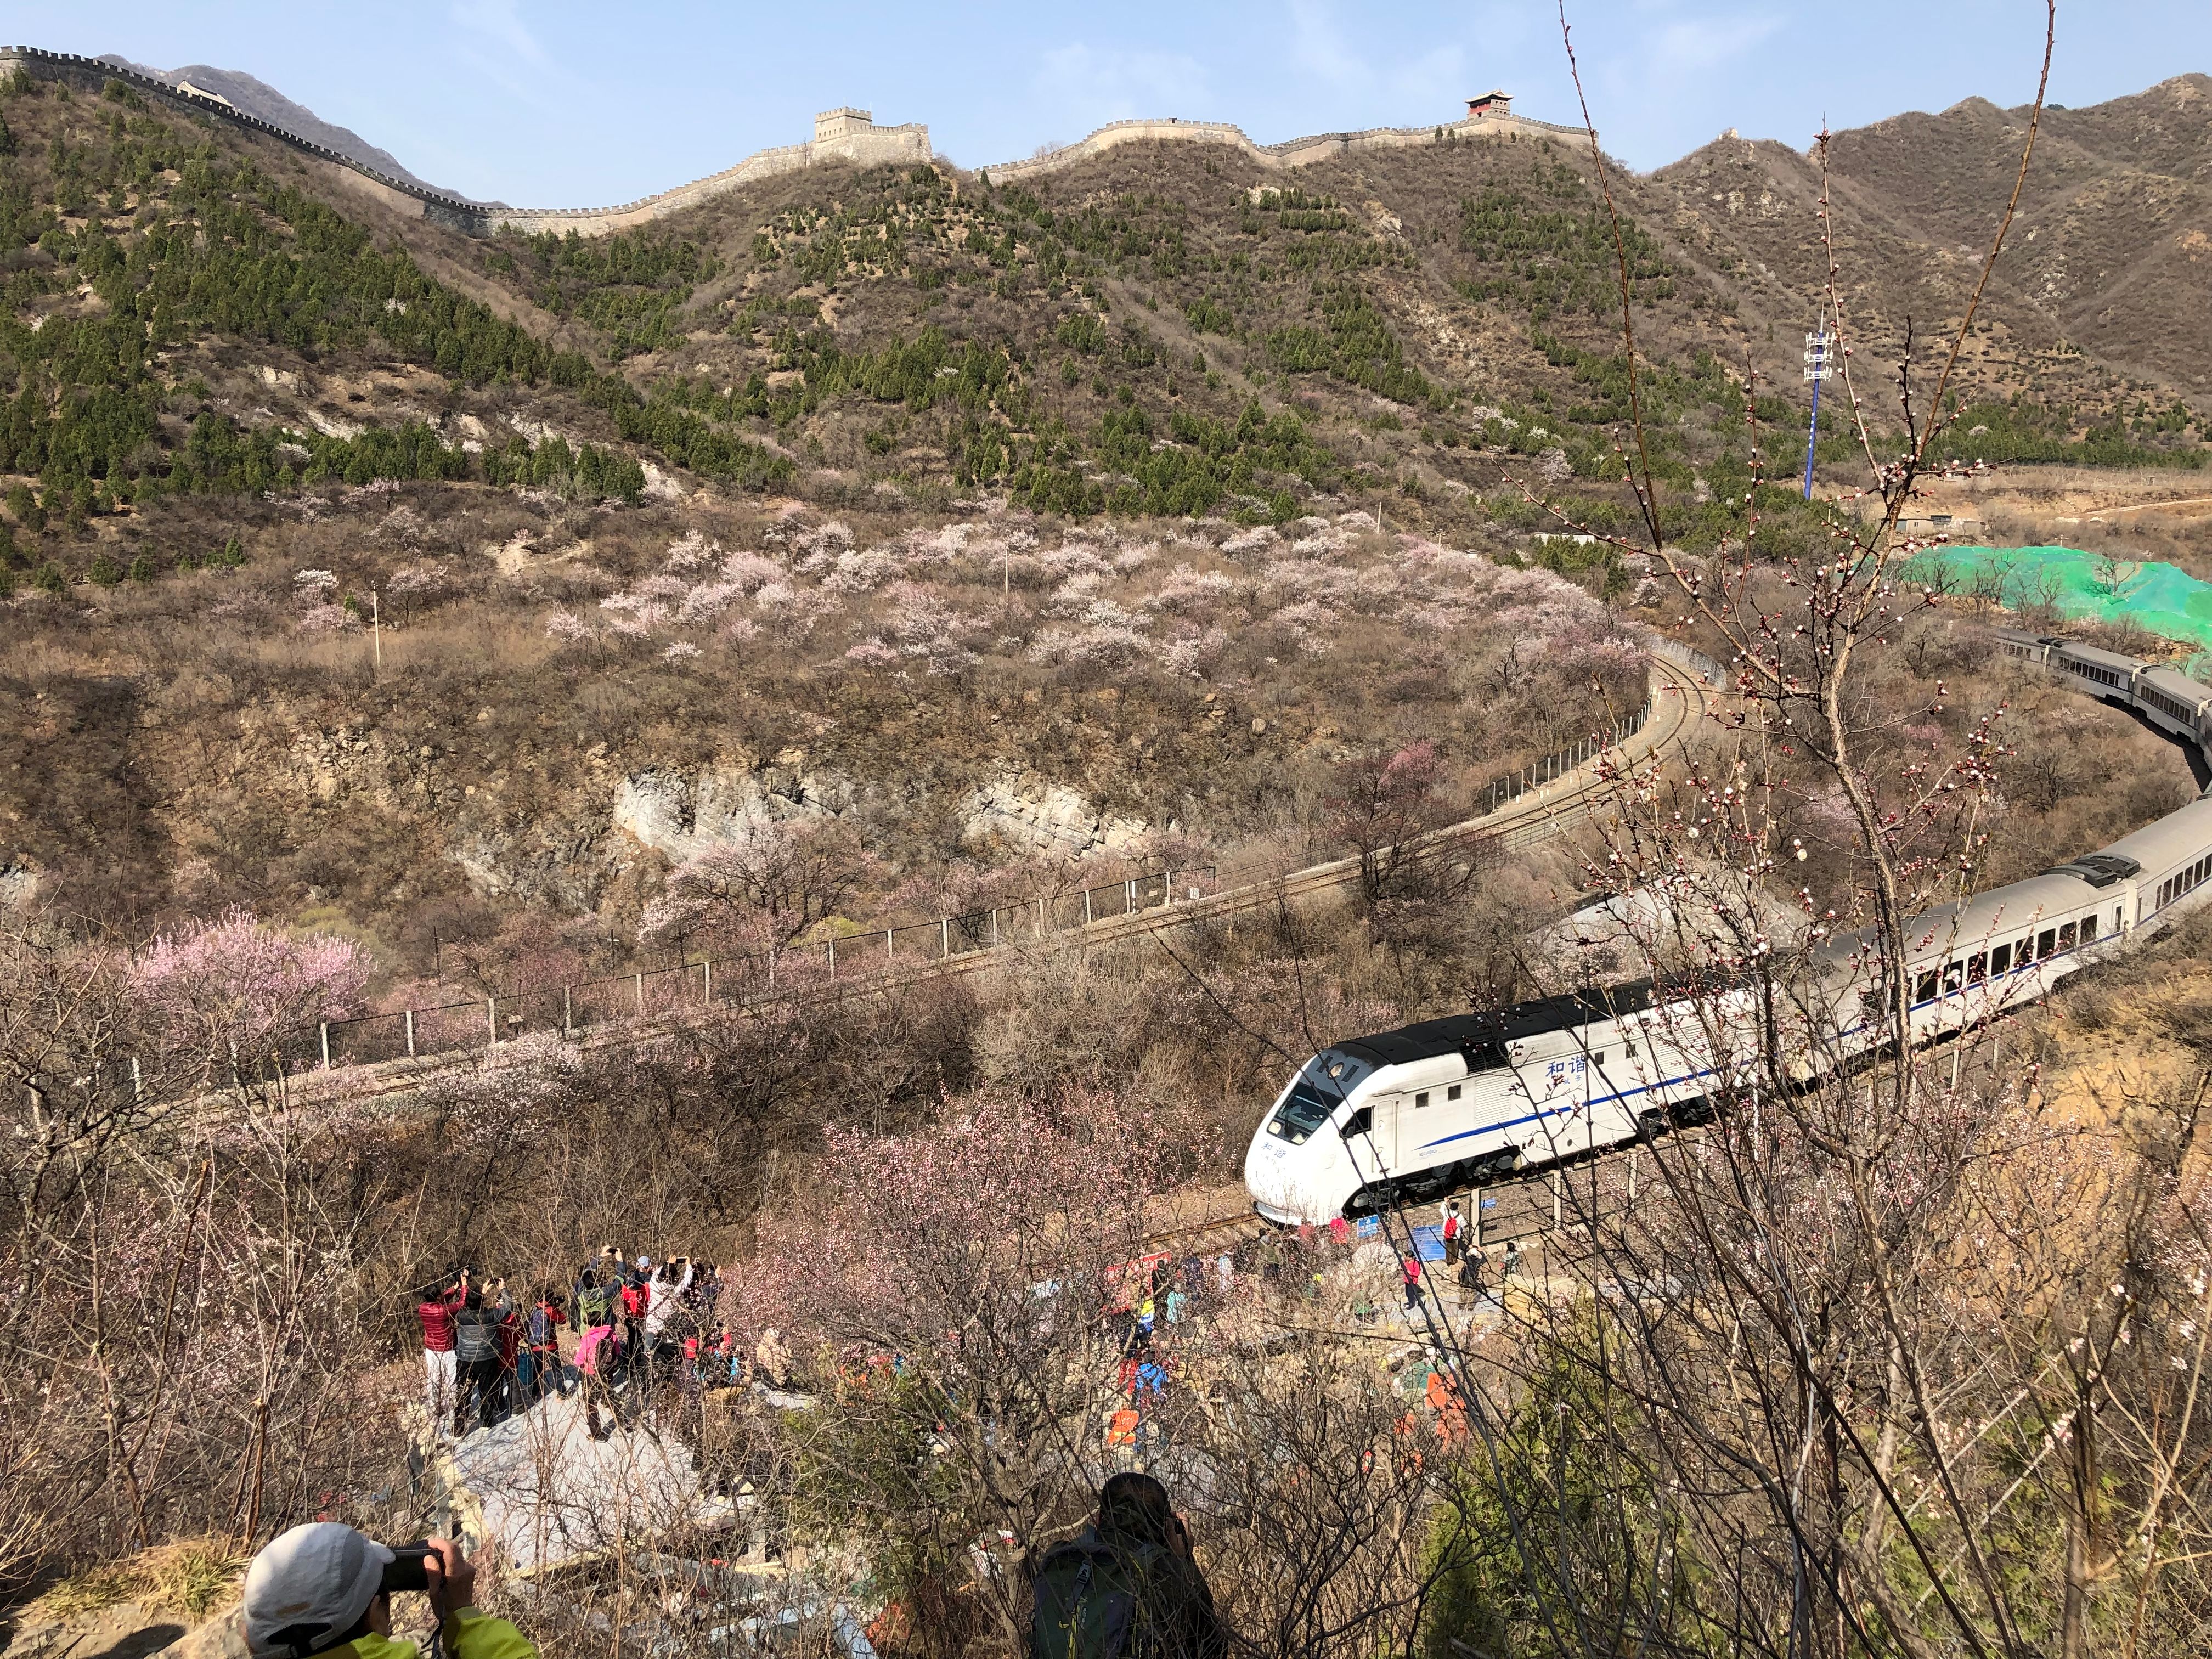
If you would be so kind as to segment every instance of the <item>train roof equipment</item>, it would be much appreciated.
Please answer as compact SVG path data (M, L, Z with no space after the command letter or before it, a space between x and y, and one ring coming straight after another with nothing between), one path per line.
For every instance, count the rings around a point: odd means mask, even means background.
M1338 1042L1331 1048L1374 1067L1404 1065L1456 1054L1466 1059L1471 1072L1504 1064L1507 1043L1643 1011L1653 1006L1653 986L1648 980L1523 1001L1504 1009L1444 1017Z

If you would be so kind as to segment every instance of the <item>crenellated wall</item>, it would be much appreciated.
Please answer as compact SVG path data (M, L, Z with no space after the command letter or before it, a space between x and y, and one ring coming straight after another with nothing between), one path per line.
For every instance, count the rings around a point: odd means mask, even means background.
M933 155L927 125L874 126L866 112L844 108L817 117L816 140L757 152L728 169L663 192L619 206L570 210L521 210L491 207L392 178L334 150L240 111L222 100L172 86L107 61L25 46L0 46L0 75L18 73L97 94L108 79L119 80L140 93L192 113L270 137L346 170L353 182L395 209L476 235L489 235L501 228L596 236L641 225L749 181L830 161L860 166L928 164Z
M1210 143L1227 146L1258 166L1278 170L1305 166L1352 151L1431 146L1452 139L1512 139L1559 137L1588 142L1587 130L1515 115L1484 114L1462 118L1452 123L1422 128L1386 128L1302 137L1271 145L1258 145L1233 124L1174 119L1133 119L1113 122L1077 142L1041 155L981 169L994 184L1018 182L1042 176L1126 144L1157 142Z
M758 151L724 171L632 203L615 207L575 210L495 210L483 213L483 234L507 227L529 234L546 232L594 236L635 228L750 181L832 161L865 167L881 165L927 165L933 159L927 126L917 123L887 128L856 125L848 112L835 112L834 137Z
M501 229L596 236L638 227L754 180L832 161L860 167L930 164L933 154L927 125L876 126L869 112L844 106L817 116L813 141L757 151L728 169L618 207L532 210L492 207L403 181L197 91L185 91L103 60L22 46L0 46L0 76L16 72L96 92L111 78L191 113L265 135L343 169L345 181L394 209L476 236L489 235ZM1225 145L1262 168L1286 171L1353 151L1432 146L1453 138L1514 140L1558 136L1586 142L1585 130L1486 110L1438 126L1312 135L1261 147L1232 124L1163 118L1116 121L1048 154L984 169L994 183L1012 183L1040 177L1128 143L1160 142Z
M191 113L267 136L346 170L360 185L396 210L477 234L485 231L483 205L392 178L340 153L238 110L227 101L196 92L185 92L137 71L102 60L21 46L0 47L0 76L18 73L40 80L64 83L96 94L108 80L118 80L136 90Z

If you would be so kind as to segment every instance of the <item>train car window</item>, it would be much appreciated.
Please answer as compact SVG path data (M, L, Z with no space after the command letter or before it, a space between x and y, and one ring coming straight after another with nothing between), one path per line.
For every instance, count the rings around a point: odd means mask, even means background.
M1428 1091L1416 1092L1413 1100L1413 1106L1416 1109L1424 1109L1429 1104L1430 1095Z
M1349 1115L1343 1127L1343 1136L1348 1140L1358 1136L1371 1134L1373 1125L1373 1109L1371 1106L1364 1106Z
M2075 937L2075 924L2069 922L2061 926L2057 932L2057 949L2063 952L2074 947Z
M2110 931L2116 933L2122 929L2124 911L2123 907L2115 905Z
M1637 1058L1638 1053L1638 1044L1632 1041L1625 1043L1624 1058L1632 1060Z
M1984 981L1986 964L1984 953L1976 952L1968 958L1966 968L1966 980L1969 984L1978 984Z
M2080 942L2084 945L2093 942L2098 936L2098 916L2093 914L2081 919L2079 935Z
M1304 1145L1314 1131L1328 1121L1342 1097L1316 1088L1309 1080L1302 1077L1292 1087L1268 1127L1271 1133L1297 1145Z
M2051 953L2057 937L2056 929L2045 929L2041 931L2038 937L2036 955L2039 960L2047 957Z
M1963 963L1954 961L1946 964L1942 971L1942 988L1947 994L1955 992L1960 988Z
M1936 986L1936 975L1933 972L1923 972L1917 978L1913 1000L1915 1003L1927 1002L1935 996Z
M1598 1050L1591 1055L1591 1063L1597 1066L1602 1066L1606 1060L1606 1050Z
M2010 943L1997 945L1990 954L1990 971L1992 977L2003 975L2009 970L2013 948Z
M1453 1102L1460 1100L1462 1095L1462 1086L1459 1085L1449 1085L1446 1093L1447 1102Z

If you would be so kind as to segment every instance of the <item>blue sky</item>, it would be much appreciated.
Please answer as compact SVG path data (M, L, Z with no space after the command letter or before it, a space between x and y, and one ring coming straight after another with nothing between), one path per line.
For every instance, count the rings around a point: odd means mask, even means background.
M878 122L926 121L938 149L968 167L1019 157L1117 118L1142 114L1233 120L1260 142L1365 125L1427 125L1452 117L1469 94L1502 85L1525 114L1577 119L1552 0L1475 0L1460 5L1340 0L1249 0L1215 4L989 0L956 8L912 3L568 4L565 0L389 0L333 7L295 0L15 0L4 27L22 43L172 67L195 62L246 70L386 149L432 182L521 206L583 206L623 201L720 169L754 149L806 137L814 110L848 103L872 108ZM1643 169L1665 163L1730 127L1803 147L1825 117L1838 128L1979 94L2009 106L2032 95L2044 9L2034 0L1569 0L1594 116L1611 151ZM2053 100L2078 106L2136 91L2177 73L2212 70L2212 4L2206 0L2062 0Z

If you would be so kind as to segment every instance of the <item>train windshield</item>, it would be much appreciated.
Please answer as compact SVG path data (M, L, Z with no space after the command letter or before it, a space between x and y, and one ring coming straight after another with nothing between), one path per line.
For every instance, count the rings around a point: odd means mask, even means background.
M1301 1146L1327 1121L1357 1084L1372 1067L1347 1055L1326 1051L1310 1061L1267 1126L1269 1133Z

